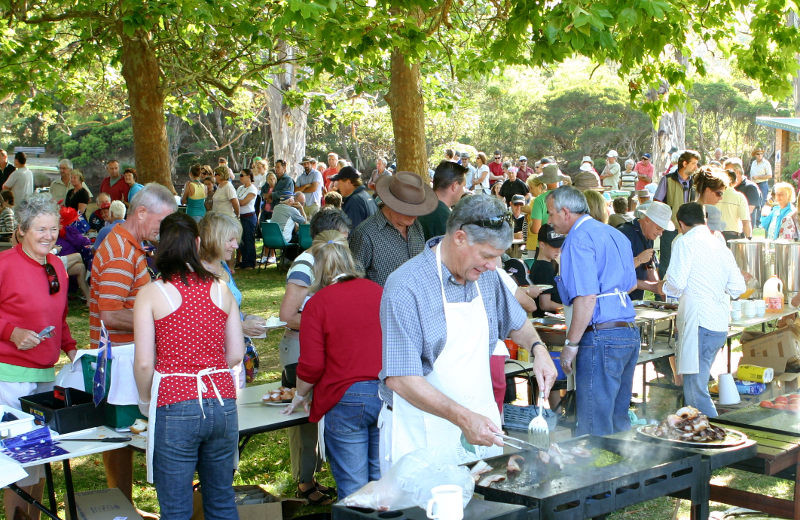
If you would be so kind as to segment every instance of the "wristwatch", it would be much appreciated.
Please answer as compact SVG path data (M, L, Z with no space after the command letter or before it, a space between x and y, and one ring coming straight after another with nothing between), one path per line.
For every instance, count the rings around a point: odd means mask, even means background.
M532 352L534 348L538 345L540 345L546 349L547 348L545 344L541 341L537 340L538 341L533 342L530 348L531 352Z

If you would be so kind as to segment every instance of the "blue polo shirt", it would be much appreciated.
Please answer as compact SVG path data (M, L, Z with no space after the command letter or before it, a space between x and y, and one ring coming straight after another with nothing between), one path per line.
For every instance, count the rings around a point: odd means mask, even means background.
M556 277L559 293L564 304L569 306L577 296L598 295L591 323L596 324L612 321L633 321L636 315L628 291L637 284L630 241L621 232L608 225L593 219L588 215L584 215L571 228L561 248L560 275ZM615 292L620 293L603 296Z

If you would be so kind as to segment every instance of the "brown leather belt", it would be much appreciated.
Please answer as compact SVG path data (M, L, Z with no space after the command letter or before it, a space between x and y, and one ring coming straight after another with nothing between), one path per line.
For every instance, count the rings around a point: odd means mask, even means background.
M589 333L594 332L598 330L604 330L616 328L635 328L636 326L634 322L613 321L590 325L586 330L585 333Z

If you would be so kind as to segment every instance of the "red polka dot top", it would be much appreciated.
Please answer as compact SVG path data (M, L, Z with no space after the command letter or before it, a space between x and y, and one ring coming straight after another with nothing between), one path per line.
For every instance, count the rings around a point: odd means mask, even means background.
M176 278L173 285L181 295L181 306L163 318L155 320L156 356L155 370L163 376L158 391L157 407L189 400L198 400L198 387L196 378L168 374L196 374L205 368L223 369L227 371L203 376L202 380L206 388L201 397L216 399L212 379L223 399L236 399L236 392L232 376L229 372L224 350L225 323L229 315L212 302L210 291L215 289L211 280L203 281L193 274L187 276L188 286Z

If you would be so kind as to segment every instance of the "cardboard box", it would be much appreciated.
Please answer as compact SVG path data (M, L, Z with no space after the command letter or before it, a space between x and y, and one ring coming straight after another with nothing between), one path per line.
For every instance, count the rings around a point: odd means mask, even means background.
M72 520L142 520L142 518L133 506L118 488L107 489L76 493L75 498L78 518ZM67 518L70 514L67 510Z
M787 362L792 358L800 355L800 346L793 331L789 328L781 328L770 333L764 334L748 331L742 334L741 338L743 355L739 363L755 365L772 368L775 372L775 382L779 392L784 393L797 389L797 380L800 374L785 372Z
M306 501L291 499L282 499L271 494L261 486L255 485L233 486L237 497L246 494L250 496L247 502L262 502L260 503L244 503L237 506L239 520L281 520L285 518L291 518L292 514ZM190 520L204 520L202 494L196 489L193 498L193 513Z

